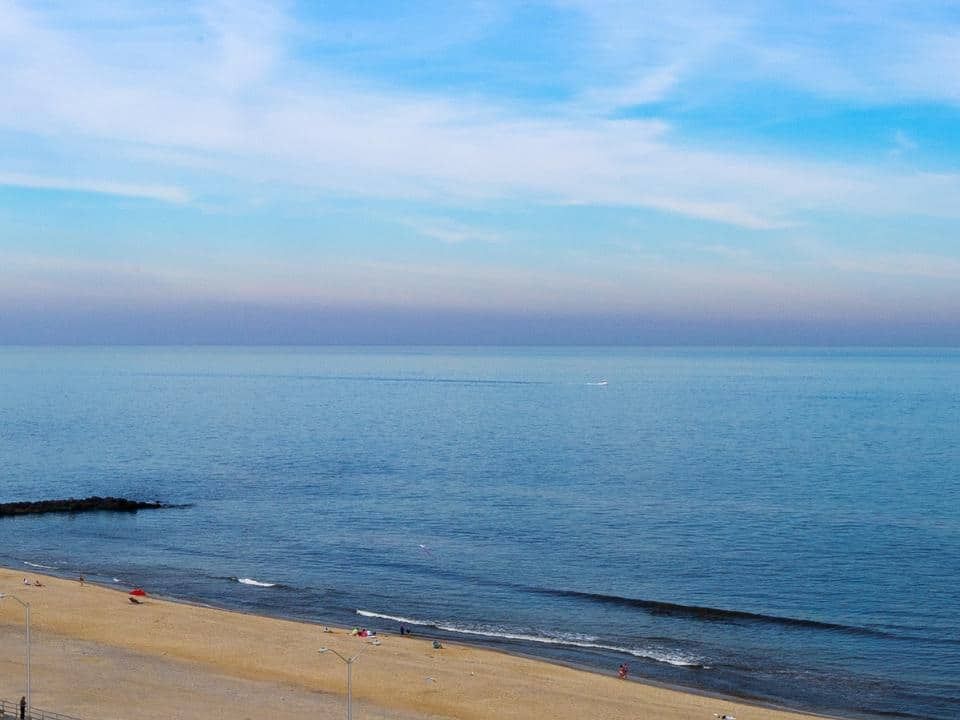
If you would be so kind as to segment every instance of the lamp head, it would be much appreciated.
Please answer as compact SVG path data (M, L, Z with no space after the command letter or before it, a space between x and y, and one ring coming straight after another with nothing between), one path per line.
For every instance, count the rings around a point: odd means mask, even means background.
M328 652L329 650L329 648L325 647L321 647L318 651L318 653L322 654ZM2 597L2 594L0 594L0 597Z

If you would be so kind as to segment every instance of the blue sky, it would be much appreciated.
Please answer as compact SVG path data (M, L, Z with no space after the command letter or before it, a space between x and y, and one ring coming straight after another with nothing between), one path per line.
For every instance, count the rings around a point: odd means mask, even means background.
M0 342L295 342L432 342L960 344L960 5L954 2L741 2L737 0L339 3L0 1Z

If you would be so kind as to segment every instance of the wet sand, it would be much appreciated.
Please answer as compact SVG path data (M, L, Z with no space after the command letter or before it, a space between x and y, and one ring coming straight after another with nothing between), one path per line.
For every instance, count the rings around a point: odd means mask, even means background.
M446 641L439 651L425 638L381 633L378 646L338 628L325 634L319 626L215 609L147 597L138 605L129 602L126 592L67 580L0 569L0 592L12 594L32 605L32 706L83 718L140 720L279 717L344 718L347 667L333 655L317 653L323 645L348 656L362 653L353 665L353 717L357 719L425 720L429 718L490 719L551 718L559 720L605 719L712 720L715 713L735 715L738 720L799 720L810 716L617 679L562 666ZM24 610L10 598L0 600L0 697L12 701L24 694ZM44 587L24 586L21 578L40 579Z

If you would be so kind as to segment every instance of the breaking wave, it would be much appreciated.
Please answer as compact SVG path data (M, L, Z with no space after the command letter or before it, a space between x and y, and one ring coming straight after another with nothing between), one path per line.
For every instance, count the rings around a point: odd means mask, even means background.
M578 598L602 604L615 605L640 609L654 615L661 615L708 621L749 621L786 626L816 628L853 634L888 637L890 633L863 627L801 618L797 618L704 606L688 605L660 601L578 591L537 588L529 588L535 592L560 597Z
M230 578L233 580L241 584L258 587L271 588L280 586L278 583L274 583L261 581L251 578Z
M654 647L631 647L605 643L594 636L568 633L528 633L505 628L486 626L470 626L398 616L366 610L358 609L357 614L366 617L382 619L412 625L437 629L445 632L496 639L590 649L619 653L680 667L699 669L709 669L701 660L687 655L679 651Z

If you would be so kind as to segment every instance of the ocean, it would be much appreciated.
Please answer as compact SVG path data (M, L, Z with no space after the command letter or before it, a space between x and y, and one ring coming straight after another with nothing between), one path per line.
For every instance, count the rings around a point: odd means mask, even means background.
M612 674L627 661L635 678L852 718L904 717L955 720L960 713L960 351L946 349L404 348L0 348L0 502L109 494L186 505L164 511L0 518L0 565L146 589L157 594L268 615L395 631L402 621L418 634L480 644Z

